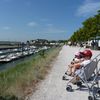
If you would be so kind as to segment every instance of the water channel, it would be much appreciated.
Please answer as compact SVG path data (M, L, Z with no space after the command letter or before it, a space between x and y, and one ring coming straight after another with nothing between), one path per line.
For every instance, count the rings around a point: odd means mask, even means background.
M16 65L21 63L24 62L28 61L34 58L37 54L33 54L29 56L27 56L23 58L18 59L7 63L3 63L3 65L1 62L0 67L0 71L3 71L8 69L9 68L15 67Z

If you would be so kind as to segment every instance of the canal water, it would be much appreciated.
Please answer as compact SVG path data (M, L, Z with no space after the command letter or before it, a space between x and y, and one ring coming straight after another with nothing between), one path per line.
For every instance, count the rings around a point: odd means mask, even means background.
M7 63L2 64L0 63L0 71L4 71L10 68L15 67L16 65L24 62L26 62L31 60L34 59L35 57L38 56L39 54L42 54L40 53L41 51L37 52L37 53L34 53L32 55L26 56L24 58L20 58L16 60ZM47 49L47 50L42 50L45 51L45 53L50 51L52 48L51 49ZM42 53L43 53L43 52Z
M9 68L15 67L16 65L21 63L24 62L28 61L33 59L37 54L32 54L32 55L24 57L25 58L21 58L10 62L2 64L0 64L0 71L3 71L8 69Z

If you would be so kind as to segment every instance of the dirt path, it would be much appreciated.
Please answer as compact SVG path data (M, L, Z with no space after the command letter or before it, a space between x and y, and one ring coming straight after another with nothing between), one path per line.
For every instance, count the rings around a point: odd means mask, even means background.
M66 81L64 81L63 82L62 77L66 69L66 65L68 65L70 61L71 61L74 56L75 52L76 52L81 48L75 47L73 47L63 46L62 50L60 51L59 55L53 65L53 67L51 71L44 81L42 82L41 83L38 88L38 89L30 98L30 100L87 100L88 92L84 90L84 91L75 90L74 92L67 92L66 89ZM93 51L93 55L95 56L100 53L100 51ZM74 85L73 88L75 87Z

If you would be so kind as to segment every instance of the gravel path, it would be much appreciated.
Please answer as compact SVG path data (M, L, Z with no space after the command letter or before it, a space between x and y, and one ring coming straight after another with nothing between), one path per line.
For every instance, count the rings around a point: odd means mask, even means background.
M67 66L70 62L74 56L75 52L79 51L80 48L76 47L63 46L62 50L60 51L59 55L53 65L53 67L50 73L48 74L50 75L47 75L45 80L41 82L41 83L38 88L38 90L34 93L33 94L30 98L30 100L89 100L87 99L88 95L88 92L84 90L84 91L75 90L74 92L67 92L66 89L66 81L64 81L63 82L62 77L65 71ZM98 53L99 55L100 51L93 51L94 58ZM73 88L76 88L74 85Z

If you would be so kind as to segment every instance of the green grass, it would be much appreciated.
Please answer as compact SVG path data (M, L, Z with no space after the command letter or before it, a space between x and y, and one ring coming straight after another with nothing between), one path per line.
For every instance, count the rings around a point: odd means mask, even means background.
M21 62L23 63L17 65L13 68L11 68L5 71L1 72L0 73L0 98L1 98L0 100L19 100L23 98L24 99L26 95L30 94L30 92L32 92L36 85L39 81L44 79L46 74L48 73L48 69L50 69L50 64L55 57L56 57L59 52L61 48L53 48L47 51L42 51L39 53L29 61L25 62Z

